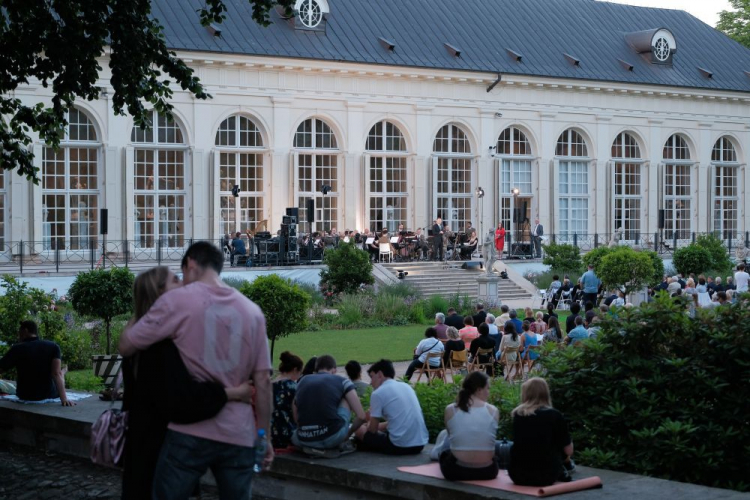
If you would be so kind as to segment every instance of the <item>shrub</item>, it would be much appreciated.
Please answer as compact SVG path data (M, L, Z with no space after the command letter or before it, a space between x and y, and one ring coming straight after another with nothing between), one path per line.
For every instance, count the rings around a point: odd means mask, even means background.
M423 301L423 310L425 315L429 320L434 321L434 316L439 312L446 314L449 307L447 299L443 297L439 296L431 296Z
M654 287L658 285L662 280L665 273L664 263L663 261L656 252L649 250L643 250L640 252L650 258L653 269L653 275L647 283L648 287Z
M601 260L615 250L614 248L610 248L606 246L601 246L586 253L583 257L583 264L587 266L591 265L597 273L600 265ZM620 246L615 248L621 248Z
M618 310L618 317L604 320L597 338L584 341L581 347L550 351L542 357L555 406L570 419L577 460L588 465L609 468L714 486L748 490L746 464L750 463L750 431L747 402L750 398L750 385L737 382L750 380L750 365L746 362L750 349L750 305L746 300L734 305L700 311L696 319L691 319L684 313L684 301L676 301L662 294L651 303L635 308ZM701 464L695 468L686 464Z
M239 291L258 305L265 315L267 335L271 342L271 355L272 359L276 339L305 329L307 322L307 313L310 301L310 297L295 284L289 280L284 279L275 274L260 276L251 283L246 282Z
M78 314L93 316L103 320L106 328L106 353L111 354L111 324L114 316L131 312L133 300L133 287L134 275L128 268L115 268L108 270L95 270L79 273L69 290L69 296L74 309Z
M548 245L542 245L544 249L545 253L543 264L550 266L552 270L560 273L571 272L580 272L582 265L579 247L568 244L557 244L553 242Z
M1 286L5 289L4 295L0 296L0 339L9 346L18 341L18 331L20 322L29 319L34 319L36 313L43 310L51 305L51 298L41 290L29 287L27 283L21 282L9 275L3 275Z
M724 246L723 241L713 234L702 234L697 237L695 244L700 247L708 251L711 257L710 269L724 275L732 271L732 264L729 258L727 249Z
M627 295L641 289L653 279L654 271L651 257L642 252L636 251L628 247L618 247L603 257L595 269L596 273L606 288L617 288L621 290Z
M235 276L227 277L221 279L227 285L238 290L240 290L243 284L247 281L243 278Z
M402 324L406 324L405 320L409 317L410 311L410 304L406 302L404 298L398 296L385 293L378 293L375 298L375 303L374 318L387 324L391 325Z
M372 264L366 251L356 247L354 243L340 243L337 249L328 250L324 253L323 264L327 267L320 272L321 287L332 288L335 293L350 293L358 291L361 285L374 284L374 279L372 273Z
M69 372L66 376L66 384L69 389L90 392L99 392L104 388L102 379L94 375L91 370L84 370L86 371Z
M524 277L533 284L540 290L547 290L552 282L554 275L560 275L561 273L550 270L542 273L527 273ZM582 273L578 272L576 273L570 273L564 274L569 277L571 283L575 285ZM560 276L561 283L563 276Z
M697 275L708 271L712 266L712 258L711 253L707 249L696 244L692 244L674 251L673 263L677 271L686 277L692 273Z
M51 337L45 337L59 345L61 350L63 365L67 365L70 370L75 370L90 369L92 365L91 359L93 354L92 343L90 332L85 329L81 329L69 330L63 329Z
M337 323L350 328L360 324L365 317L370 317L374 311L374 300L371 296L363 294L342 294L338 304L338 318Z
M378 293L391 295L406 298L420 295L420 291L416 286L404 281L400 281L394 284L388 284L378 287Z

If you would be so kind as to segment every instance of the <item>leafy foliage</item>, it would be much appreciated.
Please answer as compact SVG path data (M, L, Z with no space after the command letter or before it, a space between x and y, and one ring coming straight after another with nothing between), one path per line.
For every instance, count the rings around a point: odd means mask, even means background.
M38 183L38 173L33 164L30 131L37 132L41 140L54 147L60 146L68 110L76 99L95 100L102 93L98 83L104 76L98 59L108 53L112 105L116 115L129 113L140 127L149 126L150 111L144 105L148 103L161 114L171 115L172 106L169 102L176 86L191 93L198 99L206 99L210 97L190 68L167 48L161 24L151 14L151 3L147 0L101 0L94 2L83 0L52 1L44 2L3 2L2 7L0 66L6 70L0 78L0 112L8 121L0 121L0 160L6 169L18 169L19 173ZM51 87L53 94L51 106L42 103L27 105L14 96L14 91L31 80L37 80L45 87ZM253 19L266 26L269 21L268 11L278 2L290 13L295 0L248 0L253 7ZM222 0L205 0L205 5L199 10L202 24L224 20L226 8Z
M750 47L750 2L747 0L728 0L733 10L723 11L719 13L719 21L716 28L724 33L731 38L747 47Z
M600 246L586 253L583 257L583 263L586 267L590 265L594 268L597 273L600 268L600 264L602 259L606 256L613 252L616 248L610 248L606 246Z
M696 244L692 244L674 251L673 263L677 271L685 276L693 273L697 275L709 270L712 265L712 255L707 249Z
M696 240L696 245L708 251L711 256L711 260L710 269L719 273L720 274L725 274L731 271L732 267L732 264L729 258L728 252L723 243L722 240L713 234L700 234Z
M618 310L618 316L605 318L597 338L584 341L580 348L554 349L544 353L542 360L555 404L570 420L578 461L589 465L714 486L749 489L745 464L750 463L750 427L748 421L750 394L750 364L746 361L750 355L750 303L743 301L734 305L699 311L695 320L684 313L684 300L674 300L661 293L654 302L635 308Z
M595 272L607 288L617 288L621 290L627 295L641 289L653 280L655 273L651 257L645 253L636 251L628 247L617 247L603 257L595 268Z
M323 264L327 267L320 272L321 282L321 287L332 289L336 293L350 293L357 292L361 285L369 285L374 283L374 278L372 274L372 264L366 251L356 247L354 243L342 243L335 249L326 251L323 258Z
M4 296L0 296L0 340L10 345L18 341L18 331L20 322L29 319L35 319L34 314L51 304L51 298L40 290L30 287L25 282L21 282L12 276L4 274L1 285L5 290Z
M662 280L665 273L664 263L662 259L656 252L649 250L641 250L641 253L647 255L651 261L653 268L653 275L647 283L648 287L654 287L658 285Z
M68 293L74 310L81 315L93 316L103 320L106 327L106 353L111 354L111 326L113 318L118 315L132 312L134 275L128 268L114 268L109 270L95 270L79 273L70 288Z
M580 272L582 265L579 247L567 244L557 244L553 242L548 245L543 245L545 255L543 260L543 264L548 265L554 271L562 273L569 272Z
M275 274L260 276L250 283L246 283L241 287L240 292L258 305L265 315L267 335L271 342L271 353L272 359L276 339L303 330L307 324L307 313L311 298L298 285Z

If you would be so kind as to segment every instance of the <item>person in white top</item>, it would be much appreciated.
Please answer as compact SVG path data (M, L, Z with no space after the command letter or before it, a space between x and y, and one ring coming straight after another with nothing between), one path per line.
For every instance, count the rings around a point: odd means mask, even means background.
M419 454L427 443L429 436L419 402L413 389L409 384L393 380L395 371L391 361L382 359L371 366L367 371L374 389L370 401L370 409L367 413L368 423L360 427L355 435L359 442L358 449L394 455L406 455Z
M437 330L433 327L428 327L425 332L425 338L416 346L414 353L414 359L409 366L405 374L406 379L410 380L414 372L423 366L427 358L427 355L431 353L439 353L441 356L430 359L429 363L432 368L436 368L440 366L440 361L443 353L445 349L443 344L438 337Z
M736 293L744 293L748 292L748 283L750 280L750 275L745 270L745 263L740 263L737 267L737 271L734 276L734 280L736 285Z

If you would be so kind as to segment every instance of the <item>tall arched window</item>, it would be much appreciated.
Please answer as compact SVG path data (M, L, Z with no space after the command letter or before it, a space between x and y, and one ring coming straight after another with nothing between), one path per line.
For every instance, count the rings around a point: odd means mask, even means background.
M621 239L632 241L639 239L641 231L641 214L642 202L641 179L642 162L640 148L634 137L626 132L621 132L614 140L611 151L613 165L611 182L612 186L613 218L613 231L619 231Z
M369 204L369 222L371 230L376 231L386 228L391 232L396 231L399 224L406 224L407 204L407 148L405 139L397 126L389 121L384 120L375 124L368 133L366 144L368 177L367 181Z
M690 239L691 227L691 173L692 165L689 148L684 138L678 134L674 134L667 141L663 149L663 155L664 216L664 239Z
M251 119L240 115L234 115L225 119L218 128L215 139L219 173L220 234L232 233L239 231L244 232L248 229L254 230L256 225L263 219L263 155L264 147L260 130Z
M499 180L500 218L506 230L510 232L512 241L529 241L531 218L531 207L533 195L532 188L532 149L527 137L521 130L515 127L508 127L499 135L496 147L496 153L499 157Z
M446 221L453 230L462 230L471 219L472 207L472 159L470 143L465 133L459 126L450 124L442 127L435 136L433 147L433 177L434 209L433 218L439 217Z
M574 235L585 236L588 232L589 208L589 185L588 180L589 162L587 146L581 134L574 130L568 128L558 137L556 148L556 157L558 181L559 219L558 239L565 241L574 241Z
M730 233L736 236L738 229L738 206L739 202L738 173L739 166L735 146L729 137L724 136L718 139L713 148L711 158L712 164L711 169L713 216L712 230L721 238L726 239L730 237Z
M78 109L72 108L68 112L64 136L58 150L48 147L43 148L42 167L42 209L43 213L42 236L44 249L77 250L87 249L96 242L98 230L99 186L99 162L101 143L92 122L86 114Z
M153 126L144 130L135 125L132 131L130 140L134 145L134 209L135 213L134 242L136 247L146 248L183 246L185 233L185 200L186 192L185 169L187 146L184 140L184 135L178 124L164 116L160 115L154 109L151 120Z
M339 199L338 170L338 141L330 126L322 120L313 118L303 121L299 126L294 136L295 159L297 200L300 214L300 228L302 232L329 231L337 225L339 217L338 204ZM313 227L308 223L306 206L309 199L314 200L315 211ZM323 194L323 186L328 186L326 194Z

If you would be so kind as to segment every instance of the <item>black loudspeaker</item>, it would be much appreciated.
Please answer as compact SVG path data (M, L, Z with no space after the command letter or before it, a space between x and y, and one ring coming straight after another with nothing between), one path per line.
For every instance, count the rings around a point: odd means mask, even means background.
M104 235L108 234L108 209L104 208L103 208L101 209L100 210L100 235Z
M664 229L665 225L665 210L663 209L659 209L658 214L658 229Z
M298 219L299 217L299 208L297 207L290 207L286 208L286 215L294 217Z
M306 203L307 223L311 224L315 222L315 200L313 199L308 199Z
M282 216L282 224L297 224L297 216L296 216L284 215L286 216Z

